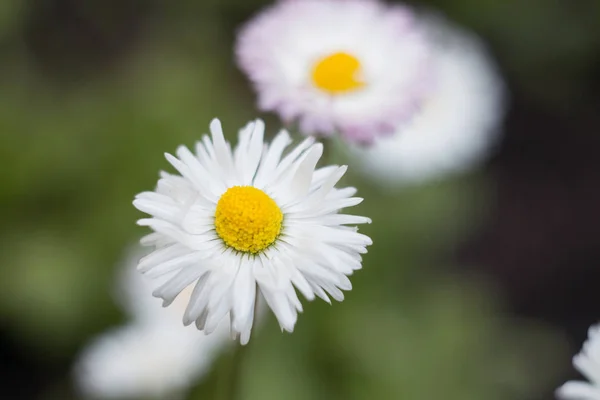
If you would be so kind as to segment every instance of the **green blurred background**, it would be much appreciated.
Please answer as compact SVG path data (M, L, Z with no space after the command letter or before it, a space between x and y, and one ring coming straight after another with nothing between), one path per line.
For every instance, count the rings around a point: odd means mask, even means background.
M373 224L362 229L375 240L362 269L353 278L354 288L343 303L330 306L320 301L307 304L293 335L281 334L272 318L255 336L243 369L244 399L370 399L459 400L551 399L553 389L571 375L570 358L600 314L596 269L600 260L599 211L600 1L512 0L457 0L414 3L417 7L433 7L482 36L489 45L508 84L511 102L499 151L478 171L391 192L376 187L349 170L345 183L357 186L365 201L356 212L373 218ZM260 0L193 1L125 0L0 0L0 155L2 160L0 202L0 395L10 399L76 399L70 373L77 353L95 335L127 320L110 295L118 264L127 247L147 231L134 225L141 215L131 204L134 194L154 187L159 169L168 168L162 153L195 142L217 115L230 135L256 115L252 90L234 64L232 49L236 27L268 2ZM212 399L217 375L215 370L196 385L189 398ZM280 122L272 115L264 115L269 135L279 130ZM226 362L227 353L216 362L216 369Z

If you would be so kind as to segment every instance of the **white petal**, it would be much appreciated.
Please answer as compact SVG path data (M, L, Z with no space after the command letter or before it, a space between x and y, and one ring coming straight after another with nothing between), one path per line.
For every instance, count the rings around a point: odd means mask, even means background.
M143 246L153 246L160 247L168 245L174 242L171 239L166 237L161 234L153 232L144 236L140 240L140 244Z
M153 218L141 219L137 221L138 225L151 227L155 231L168 237L173 241L181 243L194 250L203 251L215 248L216 246L220 246L221 242L215 239L214 235L207 234L205 235L192 235L188 234L173 224L166 221Z
M281 178L279 177L283 174L291 167L292 167L294 162L314 143L315 139L311 137L304 140L289 153L285 156L277 166L276 170L274 174L274 180L276 181Z
M191 171L190 167L180 160L170 154L165 153L165 157L178 171L182 176L192 182L195 187L199 190L197 195L204 198L208 201L212 201L208 198L205 197L210 194L210 193L203 180L198 179L198 175Z
M216 159L226 173L230 173L233 168L233 162L230 148L229 147L224 138L224 137L220 121L217 119L213 119L210 124L210 129L212 136L212 140L216 157Z
M600 400L600 390L596 387L584 382L574 381L570 381L561 386L556 392L557 399L572 400Z
M201 268L202 265L201 260L205 259L207 255L200 252L190 252L177 257L171 258L147 270L146 275L151 278L155 278L175 271L178 271L186 267L192 267Z
M182 270L176 275L164 284L153 291L152 295L163 299L163 306L165 307L172 303L182 290L198 279L207 272L207 268L187 268Z
M290 188L287 201L292 201L307 195L312 181L312 177L317 163L321 157L323 152L323 144L317 143L308 150L305 157L299 165L291 182ZM285 207L286 202L283 203Z
M583 352L577 355L573 358L573 364L577 370L578 370L584 375L591 381L597 384L600 384L600 359L592 359L590 354L589 356L584 345ZM589 344L592 339L590 339L585 343Z
M248 330L248 324L251 325L253 317L256 291L256 282L252 273L252 267L249 265L242 265L239 270L233 286L233 312L236 316L232 322L232 328L239 332L243 332ZM248 263L253 263L253 261L248 260Z
M185 212L179 205L174 203L172 199L166 198L156 199L144 198L149 196L141 196L145 193L142 193L133 201L133 205L139 210L155 217L176 223L180 221Z
M240 268L240 258L230 252L228 256L224 257L222 266L214 270L212 275L215 279L210 283L212 287L208 304L209 314L207 318L204 330L208 334L215 330L220 322L232 308L233 304L233 284Z
M188 233L198 235L206 233L214 229L214 215L216 207L212 206L210 210L199 204L192 204L187 211L181 223L184 230Z
M267 179L274 176L276 168L278 165L282 154L284 150L292 141L287 131L282 130L273 140L261 162L253 184L260 189L264 189L265 184L268 182Z
M344 198L349 198L353 196L357 193L357 189L353 187L347 187L345 188L332 190L327 196L327 200L338 200Z
M243 183L246 185L251 185L253 181L260 162L263 149L263 145L264 131L265 127L263 121L259 120L256 120L251 134L247 152L247 158L245 164Z
M137 267L140 272L145 272L169 260L183 255L189 253L189 249L181 244L175 243L168 246L157 250L141 258Z
M284 291L273 290L269 287L262 284L262 281L259 285L261 292L269 306L275 315L282 330L289 332L293 332L294 327L297 320L297 313L294 307L289 302Z
M211 175L191 152L186 146L180 146L176 152L180 160L188 167L189 171L193 178L191 180L199 185L199 189L202 196L214 204L218 201L217 197L211 190L211 182L212 178Z
M205 319L208 312L207 307L210 291L210 287L206 286L212 273L208 272L201 276L195 285L184 313L183 320L184 325L188 325L200 318L203 313Z
M364 200L361 198L354 197L350 198L344 198L324 201L318 206L306 210L290 213L296 217L320 217L337 211L343 208L351 207L359 204Z

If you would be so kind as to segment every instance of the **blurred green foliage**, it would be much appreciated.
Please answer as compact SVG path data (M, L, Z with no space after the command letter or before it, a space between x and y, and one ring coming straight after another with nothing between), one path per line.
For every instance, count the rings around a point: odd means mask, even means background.
M110 63L71 70L55 60L39 58L26 41L32 18L44 2L5 0L0 3L0 125L1 189L0 321L23 348L45 368L68 364L92 335L124 320L110 295L115 268L126 247L146 232L134 224L140 214L130 205L135 193L153 188L159 169L168 168L162 153L174 151L179 144L192 145L208 127L209 120L218 115L232 140L239 127L256 116L251 90L233 64L232 43L236 26L267 1L199 1L131 3L82 1L82 14L109 36L119 25L119 7L139 6L139 32L130 41L127 51L111 56ZM475 173L396 192L384 191L352 173L352 165L345 183L356 186L365 201L355 213L372 217L374 223L364 229L375 241L344 302L331 307L318 301L307 305L293 336L281 334L273 321L255 333L243 374L244 399L459 399L463 400L527 398L545 385L561 367L552 362L564 350L560 337L543 327L509 319L502 311L502 297L488 281L452 274L448 256L463 236L479 227L491 198L485 176ZM493 44L500 62L522 92L557 107L564 107L584 93L584 77L600 41L600 2L571 3L555 1L506 2L459 0L418 5L437 8L484 35ZM44 398L69 398L69 371L50 388ZM192 398L206 398L214 389L215 371L195 389ZM266 117L269 134L277 132L280 123L272 115ZM79 55L72 49L71 61Z

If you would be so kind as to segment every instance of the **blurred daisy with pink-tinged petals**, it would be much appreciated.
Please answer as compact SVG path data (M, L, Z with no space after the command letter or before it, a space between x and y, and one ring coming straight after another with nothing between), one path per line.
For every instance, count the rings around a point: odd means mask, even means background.
M276 112L287 123L297 122L300 132L307 135L332 135L338 133L347 141L365 144L373 143L378 137L394 134L399 125L411 119L420 106L430 87L430 50L422 28L411 9L400 5L389 5L373 0L282 0L265 9L244 25L239 32L235 49L239 67L247 74L258 95L258 105L261 110Z
M74 367L74 376L77 389L84 397L97 399L180 398L200 378L208 372L215 358L226 345L230 344L228 323L223 324L213 335L204 335L193 328L182 326L181 319L192 291L192 287L185 288L175 300L173 306L167 309L163 308L160 300L151 296L153 285L149 279L139 274L136 270L137 261L143 254L140 249L135 249L129 256L119 279L117 297L121 305L131 317L131 322L101 334L83 349Z
M402 186L462 172L477 165L493 150L499 139L500 127L505 109L505 90L504 85L483 43L475 35L452 25L441 17L429 15L421 20L427 32L427 40L431 48L431 91L412 120L399 126L395 135L379 138L371 147L351 146L350 151L358 168L371 178L387 187Z
M573 366L590 382L580 381L570 381L561 386L556 392L556 397L561 400L600 400L600 325L596 325L589 328L588 334L588 338L579 354L573 357Z

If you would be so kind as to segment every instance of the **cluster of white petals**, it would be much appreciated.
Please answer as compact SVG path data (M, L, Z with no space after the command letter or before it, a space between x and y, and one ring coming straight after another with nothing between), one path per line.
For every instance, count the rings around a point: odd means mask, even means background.
M569 381L559 388L556 392L557 398L564 400L600 400L600 325L596 325L589 328L587 341L583 345L582 351L573 358L573 366L590 382L578 381Z
M352 158L365 175L386 186L402 186L462 172L478 164L494 149L500 137L500 127L505 108L505 89L496 67L479 37L452 24L440 17L431 16L423 21L431 48L431 79L434 80L431 91L412 120L400 126L396 134L380 138L369 147L350 146Z
M137 246L128 255L118 280L116 296L121 306L130 315L130 322L102 333L88 344L79 355L74 368L74 376L77 389L87 398L118 399L156 398L167 398L174 399L185 394L186 390L209 371L213 361L223 348L229 343L229 332L226 324L211 336L201 335L195 329L181 325L181 316L191 294L191 288L184 290L169 309L164 309L159 299L151 297L152 285L149 279L139 274L136 270L137 261L144 254Z
M154 232L144 238L141 243L154 247L154 251L140 261L138 269L149 277L169 277L152 293L168 306L184 288L193 285L193 290L183 318L184 325L194 323L198 329L211 334L227 316L234 336L239 335L242 343L248 342L253 324L255 299L261 295L277 318L282 330L292 331L302 307L297 291L310 301L317 296L329 302L329 295L340 302L344 297L342 290L352 289L348 276L361 267L361 255L371 243L371 238L357 232L355 225L370 222L369 218L339 213L341 209L359 204L363 199L354 196L356 188L348 187L339 189L334 187L346 171L346 166L316 167L324 147L311 137L286 152L292 140L286 131L281 131L270 144L264 142L264 123L258 119L239 131L238 145L233 150L224 137L220 122L214 119L210 125L211 136L206 135L195 145L195 154L183 146L177 149L176 156L165 155L180 175L162 173L155 191L140 193L133 204L151 217L139 220L139 224L150 227ZM230 243L239 241L255 246L269 228L252 231L255 227L254 217L264 214L274 207L282 216L280 231L269 246L254 252L240 250ZM228 235L219 234L216 227L219 222L228 224ZM226 206L219 202L228 194ZM219 206L224 215L215 217ZM236 196L234 188L241 188Z

